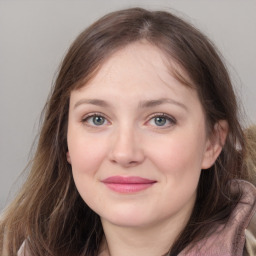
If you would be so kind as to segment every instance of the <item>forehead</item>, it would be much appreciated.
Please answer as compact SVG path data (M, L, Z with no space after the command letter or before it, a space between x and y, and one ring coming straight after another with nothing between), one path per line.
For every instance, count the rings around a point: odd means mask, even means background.
M92 78L84 84L87 87L104 84L106 85L108 82L122 85L124 87L123 81L130 82L132 85L136 80L138 88L143 83L147 83L149 87L153 82L157 83L157 80L161 80L163 83L167 84L179 83L183 85L184 80L186 85L192 83L184 70L172 58L157 47L144 40L142 40L128 45L116 51L101 64L100 67Z
M71 105L80 98L96 99L102 99L114 102L115 103L130 102L137 104L138 101L151 100L158 98L164 98L168 97L177 101L184 102L194 103L198 104L199 102L195 89L183 84L175 75L177 72L187 80L188 79L186 74L171 57L166 58L166 54L157 47L145 41L140 41L131 44L115 52L108 58L104 62L93 77L81 87L71 93Z

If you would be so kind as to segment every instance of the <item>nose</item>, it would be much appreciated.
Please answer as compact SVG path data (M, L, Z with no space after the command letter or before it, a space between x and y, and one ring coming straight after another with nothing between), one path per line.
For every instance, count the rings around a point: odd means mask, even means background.
M110 151L109 156L110 161L113 163L118 164L126 168L134 166L141 164L144 160L145 158L143 150L143 146L141 142L141 138L140 134L136 133L135 129L134 129L126 127L122 129L120 127L119 131L114 134Z

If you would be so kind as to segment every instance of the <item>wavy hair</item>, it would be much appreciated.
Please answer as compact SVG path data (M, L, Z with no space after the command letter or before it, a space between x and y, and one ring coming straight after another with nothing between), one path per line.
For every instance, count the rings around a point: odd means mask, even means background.
M150 11L139 8L132 8L111 13L101 18L80 34L71 46L62 63L53 89L45 107L45 113L37 149L31 165L29 176L15 199L4 212L0 222L1 250L5 249L8 256L16 255L19 246L26 240L32 255L67 256L96 256L104 234L99 216L91 210L81 198L75 186L72 175L71 168L66 159L67 145L67 127L70 92L85 85L96 73L107 58L116 51L127 45L140 40L144 40L157 47L165 53L166 57L176 62L188 75L190 81L181 75L180 71L175 69L175 75L186 86L191 86L191 80L197 92L204 110L209 133L213 130L214 124L221 120L226 120L229 127L228 135L222 151L215 164L207 170L202 170L198 188L197 198L193 212L186 226L170 250L170 255L176 255L187 246L207 235L215 221L226 221L239 198L239 194L232 195L229 184L232 179L248 179L247 171L242 169L244 154L244 135L238 120L237 102L232 86L229 75L220 55L208 38L195 28L180 18L170 13L162 11Z

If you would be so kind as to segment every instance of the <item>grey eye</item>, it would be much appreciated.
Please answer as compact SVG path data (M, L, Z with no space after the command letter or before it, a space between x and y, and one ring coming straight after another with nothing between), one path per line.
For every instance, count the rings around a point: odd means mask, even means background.
M165 117L162 117L158 116L160 117L156 117L155 116L154 121L157 126L164 126L165 125L167 121Z
M92 121L95 126L99 126L104 124L105 122L105 118L101 116L94 116L92 119Z

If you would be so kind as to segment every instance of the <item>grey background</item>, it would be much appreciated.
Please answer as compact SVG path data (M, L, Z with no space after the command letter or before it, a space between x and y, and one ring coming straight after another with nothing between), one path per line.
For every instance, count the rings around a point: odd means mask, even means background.
M0 129L0 161L1 165L0 178L0 211L9 202L22 183L24 176L17 179L31 157L30 149L38 130L40 114L48 95L60 62L72 41L88 25L107 12L122 8L138 6L153 9L160 9L174 12L197 26L213 40L222 53L230 70L237 94L244 108L242 122L245 127L252 123L256 123L256 68L256 0L156 0L132 1L111 0L105 1L93 0L85 1L71 0L67 1L63 0L41 1L10 0L6 1L0 0L0 118L1 122Z

